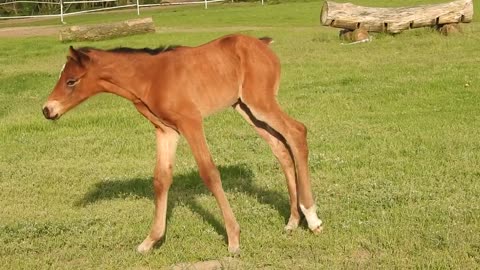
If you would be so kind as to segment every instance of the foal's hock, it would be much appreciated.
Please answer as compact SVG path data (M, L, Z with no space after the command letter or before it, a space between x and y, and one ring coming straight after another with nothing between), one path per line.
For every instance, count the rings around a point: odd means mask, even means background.
M228 35L197 47L176 46L153 49L118 48L109 50L70 47L66 62L59 79L43 108L43 114L47 119L56 120L69 110L88 98L100 92L109 92L130 100L139 112L155 126L157 145L157 158L153 183L155 194L155 213L150 233L138 247L139 252L148 252L165 235L168 190L171 184L177 143L180 135L185 137L195 158L202 180L215 197L222 213L226 228L229 251L235 253L239 251L240 228L223 190L219 173L208 150L203 129L203 118L213 113L231 106L240 113L266 141L279 161L285 174L290 198L290 217L285 229L292 230L298 226L301 212L305 215L309 228L315 232L320 232L322 223L317 217L315 203L312 195L308 165L308 151L305 126L282 111L275 98L278 91L280 78L280 62L268 45L273 42L271 38L255 38L243 35Z

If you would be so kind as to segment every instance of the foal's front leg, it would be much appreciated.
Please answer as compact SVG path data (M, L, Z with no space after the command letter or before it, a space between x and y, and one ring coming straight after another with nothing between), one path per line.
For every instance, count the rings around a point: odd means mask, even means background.
M175 154L179 136L177 132L172 129L164 127L163 129L158 128L156 129L157 151L157 161L155 169L153 182L155 197L155 211L154 218L150 233L142 243L138 246L137 250L142 253L149 252L155 244L157 242L164 237L165 233L166 223L167 203L168 191L172 182L173 171Z
M196 119L191 119L183 121L180 126L180 130L186 139L191 149L198 166L200 176L209 190L212 192L222 213L225 224L228 240L228 251L234 254L238 254L240 250L239 242L240 233L240 229L226 196L221 183L220 174L214 163L208 148L203 131L203 126L200 118Z

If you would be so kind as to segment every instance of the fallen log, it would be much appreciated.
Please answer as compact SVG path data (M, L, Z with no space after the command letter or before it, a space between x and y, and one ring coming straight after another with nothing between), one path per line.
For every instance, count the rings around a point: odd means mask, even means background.
M60 41L81 41L88 40L92 41L99 40L108 39L116 37L155 32L155 27L152 19L150 16L149 18L135 19L119 22L103 24L78 26L72 26L61 29L59 37Z
M362 26L371 32L377 32L398 33L407 29L456 23L467 23L472 21L473 15L473 4L472 0L458 0L453 2L437 4L423 5L412 7L386 8L368 7L360 6L349 3L337 3L330 1L325 1L320 15L321 25L353 30Z

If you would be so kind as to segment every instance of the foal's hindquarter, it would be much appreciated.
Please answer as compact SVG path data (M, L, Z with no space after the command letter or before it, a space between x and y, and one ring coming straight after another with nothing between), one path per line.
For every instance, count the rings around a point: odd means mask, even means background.
M304 214L310 229L315 232L320 232L322 223L317 217L316 208L312 194L308 166L308 151L305 126L282 111L276 100L280 77L280 64L278 59L268 46L272 39L258 39L241 35L230 35L195 48L181 47L155 55L145 53L131 54L119 54L112 58L112 52L92 51L91 56L96 58L97 72L100 78L102 91L114 93L131 100L139 112L152 122L156 128L157 150L157 160L154 173L155 213L150 233L138 248L139 252L148 252L165 235L168 190L172 182L175 152L180 134L184 136L188 143L198 166L200 177L215 197L223 216L227 234L229 251L235 253L239 251L239 242L240 228L223 190L219 172L214 163L206 142L203 127L203 118L222 109L232 106L251 124L260 136L266 140L280 163L285 174L290 198L291 214L285 229L292 230L298 226L300 219L300 210ZM117 69L122 69L123 76L116 75Z

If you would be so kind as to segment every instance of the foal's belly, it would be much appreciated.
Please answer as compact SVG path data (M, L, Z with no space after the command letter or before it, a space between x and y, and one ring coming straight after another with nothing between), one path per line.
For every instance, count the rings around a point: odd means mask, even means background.
M227 108L234 104L239 98L238 92L238 87L226 86L221 88L205 89L200 90L194 95L193 103L196 104L197 108L201 113L203 117L207 116Z

